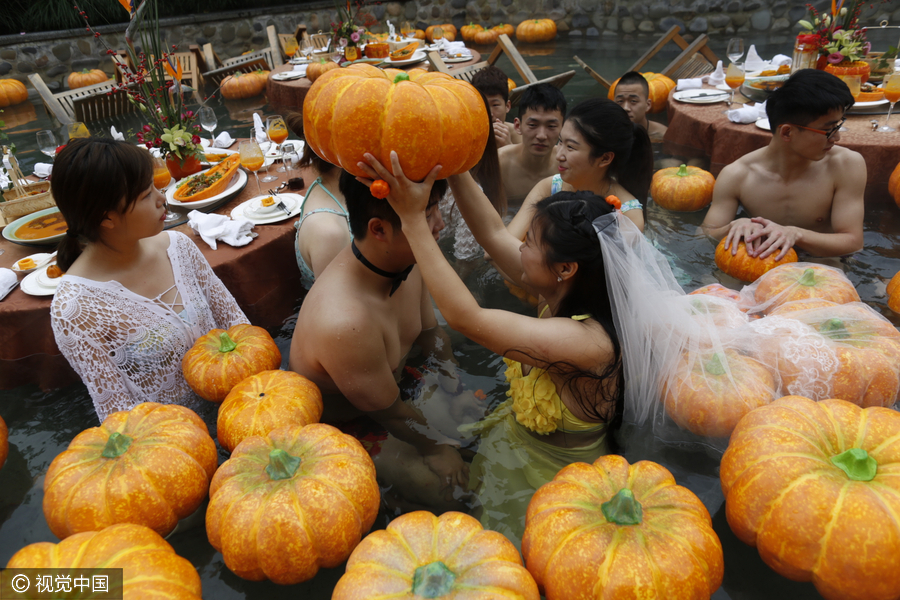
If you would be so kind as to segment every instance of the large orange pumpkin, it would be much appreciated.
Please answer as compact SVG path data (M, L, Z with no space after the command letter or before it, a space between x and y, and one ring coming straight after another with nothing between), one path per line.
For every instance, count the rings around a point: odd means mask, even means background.
M97 69L84 69L70 73L67 79L67 83L70 89L75 89L103 82L109 79L107 75L104 71Z
M438 25L432 25L426 28L425 33L425 38L428 43L434 43L433 32L435 28L440 27L443 31L443 37L448 41L454 41L457 33L456 27L451 24L440 24Z
M736 427L721 463L720 478L726 501L726 517L737 538L758 549L763 561L780 574L795 581L811 581L827 600L893 600L900 597L900 569L896 568L900 550L900 476L900 413L886 408L860 408L848 402L831 399L819 402L792 395L749 413Z
M223 79L220 85L222 96L226 99L243 99L253 97L260 94L264 91L266 82L259 77L254 73L242 73L238 72Z
M840 270L822 265L798 262L785 264L773 268L758 279L754 293L755 300L760 305L764 305L768 312L779 306L790 301L818 298L841 304L860 301L860 297L852 284Z
M365 538L353 552L347 563L346 571L334 589L332 600L386 600L390 598L489 598L497 600L538 600L540 596L533 578L524 567L516 547L500 533L483 529L478 520L458 512L447 512L438 517L428 511L417 511L396 518L383 530L376 531Z
M888 187L889 194L892 196L896 204L900 207L900 162L892 172L889 178Z
M281 353L271 336L262 328L245 324L238 324L226 330L215 329L197 339L193 346L183 357L182 368L185 379L191 388L201 397L212 402L222 402L235 385L247 377L263 371L278 369L281 363Z
M715 180L711 173L697 167L690 167L683 164L679 167L672 167L659 170L653 175L650 193L655 203L669 210L684 212L696 211L706 207L711 202Z
M900 313L900 270L892 279L891 279L886 288L886 293L888 297L888 307L896 313Z
M551 19L530 19L520 23L515 30L515 34L518 40L529 43L539 43L553 40L556 36L557 32L557 27L555 22Z
M319 59L318 61L314 61L307 66L306 76L311 82L315 82L320 76L329 71L334 69L338 69L339 65L331 60Z
M480 25L473 23L468 24L461 27L460 32L461 37L464 42L474 42L474 37L476 33L484 31L484 27Z
M522 550L526 565L548 600L641 598L647 600L686 598L707 598L721 585L723 574L722 547L712 527L710 516L703 504L691 491L677 484L668 469L649 461L641 461L632 465L616 454L599 457L593 464L577 463L566 466L551 481L537 490L528 507Z
M492 29L478 32L474 36L473 43L481 45L486 45L496 43L499 37L500 33L495 30Z
M140 525L123 523L109 526L99 531L92 531L75 534L56 544L45 542L34 543L21 549L12 556L7 564L7 568L26 569L123 569L123 588L110 587L110 597L151 600L166 598L184 600L201 600L201 580L196 570L188 560L176 554L173 549L159 534L148 528Z
M0 417L0 469L4 465L8 455L9 446L8 439L8 429L6 424L2 417Z
M798 255L792 247L781 260L775 260L780 251L776 251L765 258L753 257L747 253L745 242L741 239L737 244L737 253L732 255L732 248L725 249L726 238L723 238L716 247L715 254L715 263L723 272L739 280L747 282L753 282L772 269L783 264L794 263L798 262Z
M668 100L669 93L674 89L676 85L675 81L664 75L657 73L647 72L640 74L647 80L649 87L649 98L651 102L650 113L657 113L665 110ZM608 97L611 101L615 99L615 92L616 86L619 80L618 79L609 87Z
M322 394L315 384L299 374L289 371L272 370L259 373L243 380L234 387L219 408L217 422L217 436L220 444L230 452L244 439L251 436L263 436L276 428L288 425L305 425L318 422L323 412Z
M267 579L280 584L293 584L311 579L321 567L334 567L345 561L375 520L381 501L372 460L357 440L328 425L313 424L303 427L281 427L263 437L253 436L245 439L216 473L210 486L210 502L206 515L206 528L210 543L223 554L226 565L238 576L255 581Z
M442 165L441 178L469 170L479 161L490 130L487 110L479 92L470 84L441 73L407 74L395 69L382 70L366 64L356 64L326 74L316 81L305 98L303 110L306 140L317 155L357 176L366 176L356 163L364 161L363 153L370 152L390 170L390 151L397 150L404 173L412 180L421 181L436 164Z
M111 413L99 427L87 429L76 436L65 450L51 462L44 481L43 511L50 529L60 539L84 531L96 531L116 523L134 523L144 525L163 535L170 533L180 519L192 514L206 497L210 481L217 466L217 450L204 422L191 410L181 406L148 402L140 404L130 410Z
M722 352L696 353L685 353L664 385L663 395L666 412L678 426L698 435L713 437L728 437L741 418L750 411L769 403L776 398L777 386L775 378L768 368L752 358L729 349Z
M0 108L16 105L25 101L28 97L28 93L26 87L20 81L13 79L0 79Z

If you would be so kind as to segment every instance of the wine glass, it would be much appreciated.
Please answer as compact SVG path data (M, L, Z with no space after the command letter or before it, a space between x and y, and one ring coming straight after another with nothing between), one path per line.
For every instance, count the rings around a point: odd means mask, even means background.
M402 37L408 39L413 35L414 31L409 21L405 21L402 26L401 31Z
M240 163L246 169L254 173L257 182L258 194L261 195L260 178L259 180L258 171L262 166L265 161L265 157L258 143L253 139L240 142L239 149Z
M286 172L283 162L284 160L284 153L280 146L288 136L288 130L284 119L279 115L274 115L267 118L266 126L268 138L277 145L275 148L276 152L281 151L282 166L276 169L276 172ZM262 181L266 181L265 177Z
M732 63L739 61L742 57L744 53L744 43L742 38L731 38L728 43L726 54L729 59Z
M210 148L213 148L215 143L215 139L212 135L217 126L217 118L213 109L205 106L199 109L198 114L202 128L210 133L211 139Z
M37 140L38 146L43 153L52 159L55 157L56 151L59 144L53 131L51 130L42 130L37 133Z
M443 39L444 35L444 31L443 31L442 27L435 27L432 31L432 39L434 44L437 45L441 39Z
M84 138L90 137L90 133L86 126L83 122L74 122L67 125L68 135L69 139Z
M884 125L876 130L879 132L886 133L895 132L896 129L888 126L889 121L895 104L900 98L900 74L894 73L884 85L884 96L890 103L889 111L885 120Z
M861 92L861 75L843 75L839 78L847 85L852 96L855 102L857 100ZM839 130L841 132L847 132L849 131L846 127L842 126Z
M731 96L729 102L729 107L733 106L735 90L742 85L745 79L745 74L741 63L733 62L730 63L725 75L725 82L731 89Z
M171 183L172 179L171 175L164 161L160 158L151 154L153 166L153 183L156 188L165 194L165 188ZM166 213L164 221L170 223L180 219L181 215L170 211L167 198L166 205Z
M302 57L308 61L313 52L314 48L311 40L307 38L303 38L300 42L299 47L299 51Z

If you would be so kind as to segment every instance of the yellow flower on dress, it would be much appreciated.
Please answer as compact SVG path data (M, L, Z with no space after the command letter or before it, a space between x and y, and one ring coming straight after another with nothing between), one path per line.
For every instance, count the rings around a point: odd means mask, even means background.
M561 420L561 402L556 390L555 385L546 371L536 368L532 368L528 375L523 375L521 363L505 358L503 358L508 367L505 373L510 388L506 393L513 401L512 407L520 424L539 434L546 434L556 431Z

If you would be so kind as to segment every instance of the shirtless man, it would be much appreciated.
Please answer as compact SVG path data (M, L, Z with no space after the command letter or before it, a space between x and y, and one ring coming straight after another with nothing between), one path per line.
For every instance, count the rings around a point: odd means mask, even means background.
M483 94L487 100L491 113L494 134L498 149L511 144L518 144L522 142L522 136L516 131L513 123L505 122L510 109L508 79L505 73L494 65L489 65L476 73L473 77L471 82L473 86Z
M639 72L631 71L624 74L617 83L615 88L614 101L625 110L632 122L636 123L646 130L652 142L662 142L664 134L667 130L666 126L658 122L649 120L646 115L650 111L651 103L649 96L649 86L645 78Z
M345 199L354 242L340 251L316 280L301 306L291 344L290 369L316 382L324 396L323 422L344 423L364 414L370 416L391 434L374 459L380 479L390 484L403 480L398 486L423 492L414 501L442 509L461 508L451 500L454 490L458 498L466 487L468 468L455 448L457 442L424 421L423 415L400 398L398 382L406 357L416 342L427 355L448 355L450 348L445 332L437 324L431 300L396 214L386 200L372 198L367 187L346 172L341 175L340 190ZM446 181L435 183L427 217L435 238L444 226L437 204L446 189ZM455 367L452 374L443 386L456 388Z
M846 111L854 102L849 90L841 80L826 72L807 68L796 73L779 89L772 94L765 107L773 136L769 145L746 155L723 169L716 182L711 206L701 226L704 232L717 239L726 238L726 246L736 252L738 242L743 238L751 256L766 257L775 253L779 260L794 246L812 256L821 257L844 256L863 248L864 189L866 184L866 165L860 154L834 144L840 141L840 129ZM750 217L734 219L739 207L743 207Z
M539 84L528 88L522 95L519 106L519 117L514 120L515 129L522 137L522 143L504 147L499 150L499 158L502 181L510 208L518 209L528 194L538 182L557 173L558 169L554 151L566 113L566 101L563 92L549 84Z

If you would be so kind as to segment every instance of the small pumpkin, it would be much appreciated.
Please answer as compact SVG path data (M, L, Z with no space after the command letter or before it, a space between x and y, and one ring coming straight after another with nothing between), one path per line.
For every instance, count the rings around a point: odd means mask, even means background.
M321 417L323 409L322 395L318 387L305 377L291 371L269 370L246 378L234 387L219 408L217 420L217 436L221 445L231 453L242 440L250 436L263 436L276 428L288 425L305 425L318 422Z
M515 29L515 35L520 41L528 43L538 43L550 41L556 37L557 31L556 23L551 19L530 19L521 22Z
M900 270L892 279L891 279L886 288L886 293L888 297L888 307L896 313L900 313Z
M434 29L440 27L443 31L443 38L450 42L455 41L457 31L456 27L451 24L430 25L425 31L425 38L428 43L434 43L433 33Z
M28 99L28 93L24 84L14 79L0 79L0 109L19 104Z
M799 260L796 252L792 247L781 260L776 260L779 250L765 258L753 257L747 253L745 242L741 239L737 244L737 253L732 255L732 248L725 249L726 238L723 238L716 247L715 254L715 263L723 272L739 280L747 282L753 282L772 269L783 264L795 263Z
M888 187L889 193L894 200L898 207L900 207L900 163L894 168L889 178Z
M265 437L251 436L240 443L231 456L217 471L210 487L210 501L206 516L207 535L212 546L222 553L226 566L240 577L254 581L267 579L280 584L291 584L309 580L323 567L336 567L346 560L374 522L380 505L380 495L372 460L357 440L327 424L276 428Z
M697 167L690 167L683 164L679 167L672 167L659 170L653 175L651 185L651 195L655 203L666 209L682 212L690 212L699 210L707 206L711 203L715 179L711 173Z
M496 43L499 36L499 32L492 30L484 30L486 31L477 32L474 36L474 44L485 45Z
M126 411L113 412L98 426L79 433L64 451L51 462L44 481L43 511L50 530L60 539L85 531L97 531L115 523L134 523L146 526L165 536L174 529L178 521L194 512L206 497L210 481L217 466L217 450L204 422L191 410L181 406L146 402Z
M697 289L689 293L689 295L710 295L730 300L737 302L741 302L741 296L739 292L729 289L718 283L714 283Z
M390 169L390 151L397 151L405 174L412 180L421 181L436 164L442 165L441 178L466 171L477 163L490 131L488 113L480 94L471 84L437 72L419 74L380 69L366 64L356 64L325 74L312 85L304 101L303 112L306 141L317 155L357 176L366 176L357 166L366 152L371 153ZM430 140L428 144L419 143L424 139Z
M552 480L537 490L528 507L522 550L526 565L548 600L566 600L574 598L641 598L645 599L708 598L721 586L724 565L721 543L713 530L709 514L702 502L689 490L676 484L670 472L656 463L643 461L630 465L621 455L600 456L593 464L574 463L563 468Z
M262 82L264 90L270 74L269 70L262 69L258 69L250 74L255 76Z
M508 89L510 92L517 87L517 84L510 78L508 78Z
M767 272L757 280L754 295L756 302L768 311L774 310L778 306L791 301L816 298L824 299L840 304L860 301L860 297L852 284L839 269L817 264L797 262L780 265Z
M498 31L498 35L502 34L506 34L507 36L514 37L515 35L515 28L511 24L507 23L499 24L491 28L493 30Z
M463 41L471 43L474 42L474 37L476 33L484 31L484 27L478 24L472 23L468 25L461 26L460 33Z
M243 99L253 97L262 93L265 87L265 82L253 73L248 74L244 73L235 73L224 78L220 85L222 96L226 99Z
M4 465L8 455L9 446L8 437L8 428L3 418L0 416L0 469Z
M315 82L319 77L328 71L339 68L339 65L331 60L319 59L320 60L311 62L307 67L306 76L311 82Z
M417 29L413 32L412 37L416 39L425 40L426 38L426 34L424 30L420 29Z
M108 76L104 71L97 69L82 69L81 71L77 71L70 73L67 79L67 83L70 89L75 89L108 81Z
M647 80L649 87L649 98L651 102L651 106L650 113L656 113L662 112L666 109L669 93L676 87L676 82L664 75L657 73L650 72L640 73ZM618 79L609 87L608 98L614 101L616 86L619 80Z
M271 336L265 329L247 324L238 324L226 330L214 329L199 338L183 357L182 368L185 379L191 388L201 397L212 402L222 402L235 385L247 377L263 371L278 369L281 363L281 353Z
M827 600L886 600L900 597L900 571L895 560L900 552L900 528L897 524L900 503L900 413L886 408L861 408L842 400L830 399L819 402L791 395L747 414L736 427L721 462L720 475L728 524L739 540L758 549L762 560L779 574L796 581L811 581Z
M75 534L56 544L45 542L31 544L17 551L10 559L5 567L19 569L122 569L123 587L120 591L110 585L111 597L138 599L169 598L184 600L200 600L202 596L200 576L190 561L176 554L172 547L157 533L142 525L123 523L109 526L98 531L89 531Z
M497 600L538 600L540 596L533 578L524 567L516 547L500 533L483 529L478 520L458 512L446 512L439 517L427 511L417 511L402 515L390 522L386 529L373 532L360 543L350 556L345 572L334 589L332 600L386 600L390 598L489 598Z

